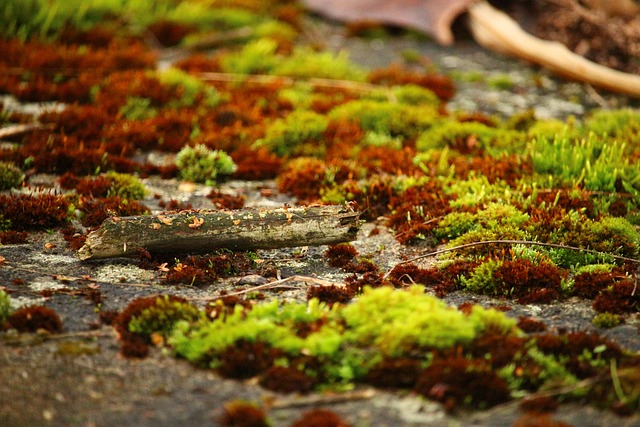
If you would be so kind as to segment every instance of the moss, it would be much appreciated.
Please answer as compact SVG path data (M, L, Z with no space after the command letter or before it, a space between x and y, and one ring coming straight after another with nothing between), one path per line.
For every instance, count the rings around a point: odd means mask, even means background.
M0 289L0 327L3 325L5 320L9 317L12 312L11 303L11 298L4 290Z
M153 304L143 309L138 313L133 315L128 324L129 331L139 334L147 336L157 333L166 336L171 332L175 323L181 320L192 322L196 321L201 318L201 313L199 309L192 304L186 301L165 296L158 296Z
M254 145L257 148L263 147L267 148L281 157L295 155L316 155L321 156L324 151L322 139L324 133L328 125L328 121L326 117L311 111L298 110L292 112L284 118L275 121L267 127L264 138L257 141Z
M461 122L453 120L443 120L421 134L416 143L418 151L425 151L433 149L442 149L447 147L456 151L461 154L467 154L480 153L486 150L496 154L500 153L507 149L514 149L514 146L518 146L523 138L519 132L505 129L501 129L490 127L485 124L477 122Z
M63 328L63 324L59 316L53 309L43 306L30 306L17 309L11 313L6 320L11 328L15 329L19 332L35 333L39 330L44 330L50 333L56 333L61 332Z
M607 312L599 313L591 320L593 325L599 328L609 329L617 326L624 322L623 318L620 315Z
M473 321L456 310L446 306L442 301L424 294L424 287L414 286L403 292L396 292L391 288L385 287L374 290L366 290L356 303L345 307L342 312L348 329L346 333L350 340L360 345L370 343L379 348L383 355L398 356L417 349L434 348L448 348L457 344L463 344L472 340L476 334Z
M220 100L220 96L214 88L206 84L201 80L177 68L169 68L159 73L158 78L163 85L173 88L176 92L178 99L169 103L168 106L172 108L187 107L194 106L197 102L201 102L204 107L212 108L219 104Z
M0 161L0 191L8 190L10 189L19 187L23 183L25 176L21 169L17 167L14 163Z
M439 117L437 109L431 105L413 105L385 102L367 99L351 101L338 106L329 112L329 117L334 120L356 120L364 130L389 135L393 137L400 136L408 138L416 137L420 132L430 128Z
M279 59L276 55L278 45L276 41L268 38L262 38L257 40L251 41L244 45L242 49L236 53L229 53L222 58L221 65L222 70L229 73L245 74L260 73L270 73L277 64Z
M222 413L218 418L218 423L224 427L268 427L272 424L268 420L265 410L255 403L241 400L235 400L224 403Z
M212 150L202 144L198 144L192 147L188 146L183 148L176 156L176 165L182 178L184 179L202 183L213 184L223 176L232 174L236 171L237 167L229 155L223 151L219 150Z
M118 196L124 199L135 200L139 200L143 199L147 193L147 191L143 183L136 177L130 174L124 174L111 171L106 173L105 177L112 183L106 195L108 197L113 197Z

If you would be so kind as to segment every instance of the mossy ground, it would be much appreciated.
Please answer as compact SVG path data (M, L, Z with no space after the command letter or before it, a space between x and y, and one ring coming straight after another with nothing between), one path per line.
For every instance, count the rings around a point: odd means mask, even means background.
M197 43L201 35L213 36L221 18L231 30L249 24L262 29L204 54L191 54L168 71L155 71L156 54L134 29L141 24L165 37L167 22L132 22L130 27L52 28L46 40L4 38L0 89L22 101L66 101L67 109L35 115L2 109L3 124L40 122L43 128L13 137L0 152L0 160L20 167L24 187L0 194L1 284L17 305L25 296L62 314L64 331L91 335L91 329L119 331L121 354L130 357L156 356L162 347L229 377L256 378L266 388L284 391L343 389L364 384L413 390L442 404L449 412L461 407L481 409L557 384L571 388L579 380L592 381L591 387L571 389L559 397L619 410L638 408L637 379L629 373L637 364L637 355L619 353L618 347L583 331L598 312L614 315L622 323L611 330L613 336L635 328L640 301L635 288L639 250L640 172L637 167L640 113L632 109L590 113L579 119L541 120L527 112L509 118L446 108L455 88L449 77L409 62L368 72L346 57L303 47L302 10L291 2L270 2L265 10L244 3L240 9L227 9L216 17L177 10L169 15L176 39L158 39L168 45ZM86 234L108 216L197 207L239 208L244 204L279 204L356 202L368 222L355 247L233 254L226 251L198 257L182 254L161 258L142 250L138 260L78 264L71 256ZM186 182L175 156L187 145L228 153L235 164L231 180L218 189ZM338 286L288 293L270 291L237 298L223 295L251 285L233 285L238 277L251 274L267 281L300 273L329 278ZM20 312L4 326L28 332L40 328L57 335L60 321L50 311L37 308ZM225 347L206 340L208 328L223 328L223 320L233 312L259 313L270 308L273 315L253 319L256 325L239 323ZM530 315L574 304L583 308L579 322L554 325L552 316L544 316L549 331L531 328ZM509 316L542 337L513 335L502 315L484 316L465 299L511 308ZM411 298L386 312L415 282L459 308L444 309L430 297L427 310ZM179 303L154 306L154 294L175 294L200 306L201 312ZM304 304L305 296L318 298L334 309L312 317ZM395 292L377 303L360 294L367 286ZM131 278L125 270L115 281L104 274L123 263L146 279ZM439 257L400 264L405 258L438 249L452 249ZM480 387L460 392L460 384L485 385L488 381L501 391L489 399ZM200 357L189 337L200 335L205 357ZM298 303L257 302L248 296L277 300L297 299ZM483 333L473 315L494 324ZM47 270L22 261L38 257ZM490 240L511 240L519 243L471 244ZM354 311L370 312L359 325ZM92 346L60 351L91 353ZM79 298L84 304L81 309L68 307ZM456 328L424 329L438 323ZM623 341L637 347L637 335ZM210 174L193 181L216 180ZM211 294L223 297L211 304ZM417 316L410 309L429 311Z

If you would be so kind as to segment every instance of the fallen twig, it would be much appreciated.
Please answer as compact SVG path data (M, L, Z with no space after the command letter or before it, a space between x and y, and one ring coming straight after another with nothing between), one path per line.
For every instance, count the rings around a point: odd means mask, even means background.
M207 253L220 248L235 250L275 249L284 247L309 246L338 243L354 240L361 225L359 214L347 206L313 206L292 208L227 210L223 211L205 210L140 216L108 218L99 228L88 235L84 245L78 252L81 260L135 255L140 247L154 253L178 254L183 253Z

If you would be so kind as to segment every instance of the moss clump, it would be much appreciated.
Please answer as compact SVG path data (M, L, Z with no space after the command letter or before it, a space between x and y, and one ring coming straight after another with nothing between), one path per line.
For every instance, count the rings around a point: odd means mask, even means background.
M521 145L524 138L520 132L506 129L491 127L479 122L461 122L453 120L443 120L421 134L416 143L418 150L424 151L447 148L455 150L462 154L480 153L486 150L497 155L508 150L512 150Z
M428 104L414 105L386 102L368 99L349 101L330 110L329 117L334 120L356 120L364 130L392 136L402 136L408 138L416 137L421 132L431 127L439 118L438 110L434 105Z
M311 111L301 110L290 113L287 117L275 121L267 127L265 137L255 142L255 147L265 147L280 156L303 155L306 151L310 155L321 155L323 151L322 137L328 125L328 119L324 116Z
M0 161L0 191L9 190L9 189L19 187L23 183L25 176L21 170L13 163Z
M174 89L179 100L172 101L167 105L174 108L194 106L196 103L201 102L203 106L210 108L216 106L220 101L220 96L216 90L196 77L176 68L169 68L159 73L158 77L161 83Z
M113 197L118 196L123 199L134 200L139 200L144 199L147 191L143 183L136 177L130 174L126 174L110 171L105 174L105 177L112 182L111 186L107 193L107 197Z
M192 147L188 146L180 150L176 157L176 165L182 178L188 180L201 183L214 184L221 176L233 174L237 168L231 157L223 151L219 150L212 150L203 144L198 144Z
M599 328L609 329L618 326L624 322L623 318L618 314L611 313L607 312L599 313L591 320L593 325Z
M11 315L12 311L10 302L11 298L4 290L0 289L0 329L5 320Z
M163 295L158 297L153 304L143 309L132 317L128 324L129 331L138 334L149 336L155 333L159 333L164 336L168 335L172 330L176 322L181 321L194 322L202 317L201 311L195 306L189 302Z

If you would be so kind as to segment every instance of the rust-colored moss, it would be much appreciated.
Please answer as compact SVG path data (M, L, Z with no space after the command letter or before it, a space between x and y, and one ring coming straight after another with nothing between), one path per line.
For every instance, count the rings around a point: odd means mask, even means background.
M543 321L529 317L523 316L519 317L517 326L523 331L527 333L531 333L544 332L547 328L546 324Z
M307 289L307 300L314 298L331 306L335 304L346 304L354 297L355 293L351 288L342 286L332 285L327 286L312 286Z
M27 232L23 232L8 230L10 231L0 231L0 245L21 244L27 243L29 234Z
M159 20L149 26L147 30L156 38L158 42L164 46L171 47L180 44L183 38L195 30L193 27L170 21L164 20Z
M261 386L267 389L281 393L291 393L298 392L305 393L313 390L316 383L314 378L295 368L287 367L272 366L262 375L259 382Z
M139 215L149 213L149 209L138 201L122 199L118 196L103 198L82 198L78 207L84 214L81 220L82 224L86 227L92 227L99 226L106 219L111 216L128 216Z
M242 195L232 195L224 193L217 189L212 189L210 193L207 196L215 206L216 208L221 209L241 209L244 205L245 201L245 197Z
M527 412L514 421L513 427L573 427L573 425L565 422L553 419L550 414L541 414L536 411Z
M448 77L441 75L408 70L397 64L394 64L388 67L375 70L369 74L368 79L369 82L377 84L396 85L413 84L424 87L432 91L443 101L448 101L455 95L455 87L453 81Z
M270 151L264 148L253 149L249 147L240 147L230 154L237 166L237 169L234 175L237 179L256 180L273 179L278 175L283 163L282 159Z
M11 328L15 329L19 332L33 333L39 330L44 330L51 333L62 332L63 326L61 319L54 310L44 306L30 306L17 309L7 318L7 322Z
M330 245L324 254L327 261L330 266L338 268L343 268L347 266L354 261L358 254L357 250L352 244L346 243L339 243L341 244Z
M269 427L270 425L267 419L266 412L255 404L239 400L234 400L224 404L222 414L218 420L219 424L224 427Z
M290 427L349 427L348 423L344 421L341 417L334 412L327 409L319 408L305 412L300 419L294 422Z
M253 377L265 371L272 365L274 358L273 352L266 344L259 342L250 342L242 340L235 343L233 346L229 346L219 357L220 362L217 370L220 374L228 378L244 379Z
M408 388L412 388L415 386L422 368L419 360L408 358L402 358L400 359L390 359L384 360L376 365L368 372L364 381L376 387L383 388L401 389Z
M38 230L52 228L62 225L68 218L69 203L66 197L62 195L47 193L35 195L20 194L16 195L0 195L0 216L5 220L11 221L11 230L18 231Z
M602 291L595 299L593 303L593 308L598 312L607 312L615 314L624 314L637 312L640 307L640 292L637 291L637 283L631 279L626 279L615 283L610 287Z
M551 264L541 263L537 265L527 260L517 259L503 262L494 273L494 277L496 281L496 293L500 295L507 295L513 298L517 298L520 303L548 303L561 297L561 289L562 273L558 268Z
M457 407L464 403L476 408L487 408L511 400L508 384L486 365L479 361L472 361L462 357L451 357L446 359L435 360L426 368L421 373L415 388L417 392L426 397L443 403L447 411L452 411Z

